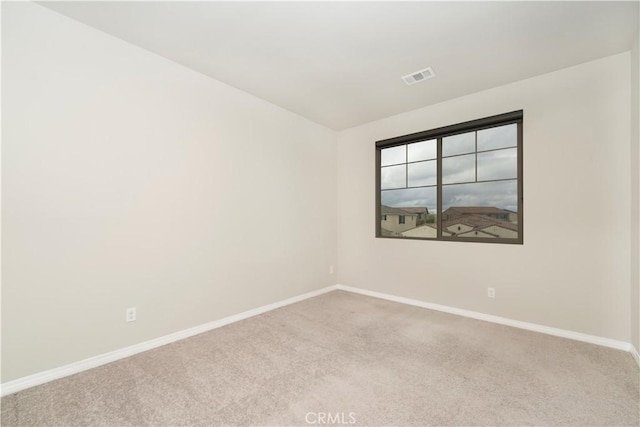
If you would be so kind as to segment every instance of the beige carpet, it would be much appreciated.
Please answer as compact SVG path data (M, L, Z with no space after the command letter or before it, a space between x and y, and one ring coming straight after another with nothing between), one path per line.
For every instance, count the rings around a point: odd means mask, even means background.
M639 425L639 370L629 353L338 291L336 291L104 366L2 398L2 426L25 425L167 426L180 425L320 425L324 423L355 425Z

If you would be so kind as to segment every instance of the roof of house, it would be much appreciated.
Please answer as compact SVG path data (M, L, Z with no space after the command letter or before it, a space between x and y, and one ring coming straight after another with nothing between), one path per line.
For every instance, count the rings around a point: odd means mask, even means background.
M407 230L401 234L403 234L403 235L408 231L416 230L427 227L437 230L437 224L435 223L427 223L419 227L414 228L414 229ZM443 230L443 234L447 236L450 236L452 233L446 230Z
M446 212L451 210L462 214L473 215L473 214L482 215L504 213L514 213L512 211L495 207L486 207L478 206L464 207L454 206L456 207L451 207L444 211Z
M403 208L390 207L385 205L381 205L381 214L386 215L400 215L411 216L415 215L420 212L414 212L407 210L412 208L407 208L401 207Z
M518 231L518 225L510 222L481 215L466 215L457 218L442 222L443 228L447 228L456 224L463 224L473 228L482 229L492 226L496 226L513 231Z
M384 228L381 228L380 232L381 236L386 237L390 237L390 236L394 237L398 234Z
M429 213L429 211L427 207L402 207L401 209L408 212L419 214L425 213Z
M501 236L498 235L484 230L469 230L469 231L458 234L457 235L457 236L462 237L473 236L473 232L475 235L479 235L478 233L483 234L481 235L489 236L493 238L497 238Z

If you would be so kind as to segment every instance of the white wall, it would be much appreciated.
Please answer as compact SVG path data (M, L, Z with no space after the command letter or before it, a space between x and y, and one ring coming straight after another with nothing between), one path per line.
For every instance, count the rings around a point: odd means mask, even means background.
M3 201L2 382L93 356L280 300L335 283L328 266L336 262L336 206L335 133L294 114L34 4L2 2ZM138 310L138 322L125 324L125 309L134 305Z
M640 31L635 38L631 53L631 154L630 158L631 166L631 198L632 202L631 219L631 292L630 296L631 306L631 342L636 350L640 351L640 54L639 50L640 40Z
M630 211L630 56L629 52L478 93L343 131L338 135L338 283L396 295L629 342L630 336ZM409 241L375 238L374 141L511 111L524 109L524 246L453 242ZM496 287L496 299L488 299L486 288Z

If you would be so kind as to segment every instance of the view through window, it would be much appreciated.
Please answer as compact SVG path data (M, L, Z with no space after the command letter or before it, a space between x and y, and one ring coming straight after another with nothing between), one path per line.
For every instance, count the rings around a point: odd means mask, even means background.
M498 243L522 243L522 110L474 121L377 142L376 186L377 202L377 237L478 241Z

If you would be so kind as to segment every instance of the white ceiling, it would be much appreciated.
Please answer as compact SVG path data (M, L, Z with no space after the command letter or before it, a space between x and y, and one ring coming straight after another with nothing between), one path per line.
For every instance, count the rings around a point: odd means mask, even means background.
M336 130L347 128L442 101L628 50L638 29L639 2L315 2L45 2L44 6L165 57ZM431 66L436 78L407 87L400 76Z

